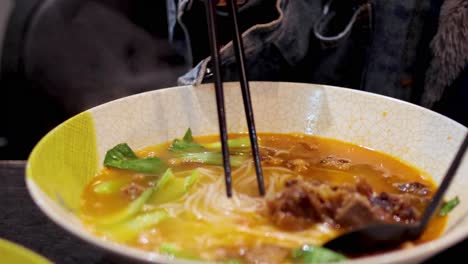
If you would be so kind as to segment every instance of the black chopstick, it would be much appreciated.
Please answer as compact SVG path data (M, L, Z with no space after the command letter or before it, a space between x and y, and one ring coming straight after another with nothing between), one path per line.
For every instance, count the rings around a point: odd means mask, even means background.
M214 79L218 116L221 139L223 162L225 177L226 192L228 197L232 197L232 188L231 169L229 151L227 140L227 130L225 112L225 108L223 86L220 68L217 32L215 8L215 0L205 0L205 4L209 35L211 54L211 59L213 63Z
M245 68L245 56L242 38L239 31L238 20L237 15L238 11L237 4L232 0L227 0L228 11L232 19L233 39L234 49L238 67L240 82L242 93L246 117L249 133L256 172L258 186L260 195L264 196L265 190L263 176L260 159L256 132L253 111L251 101L249 85Z

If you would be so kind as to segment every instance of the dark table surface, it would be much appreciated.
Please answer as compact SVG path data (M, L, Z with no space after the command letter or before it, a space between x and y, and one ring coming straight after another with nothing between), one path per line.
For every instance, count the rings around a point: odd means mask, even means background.
M0 161L0 237L20 244L44 256L55 263L71 263L90 264L97 263L101 264L106 263L110 263L119 264L125 261L109 254L80 240L62 229L46 217L33 202L26 188L24 179L25 161ZM468 238L460 243L425 262L427 264L441 263L453 260L465 255L468 248Z

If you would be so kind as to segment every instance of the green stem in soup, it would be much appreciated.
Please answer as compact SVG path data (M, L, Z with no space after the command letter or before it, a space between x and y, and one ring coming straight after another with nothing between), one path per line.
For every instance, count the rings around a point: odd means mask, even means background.
M191 188L198 178L198 170L194 170L190 176L184 177L175 177L172 173L168 175L164 182L164 186L159 187L157 193L156 191L149 202L154 205L162 204L167 202L174 201L178 199L188 192L189 189Z
M188 192L189 189L194 185L198 178L198 174L199 174L198 170L193 170L192 174L184 180L184 193Z
M439 212L440 217L441 216L445 216L457 206L460 202L459 198L457 197L454 198L444 203L441 208Z
M111 149L107 152L104 161L104 165L107 166L116 168L129 170L146 173L158 174L164 171L168 167L160 158L154 157L138 158L131 148L125 143L122 143L117 145Z
M222 166L223 162L222 153L218 152L201 152L197 153L178 153L175 157L171 159L171 163L175 164L186 163L198 163L210 165L217 165ZM247 159L247 155L237 155L235 156L230 156L231 166L236 167L240 166Z
M237 149L242 148L247 148L251 146L250 143L250 139L247 137L243 137L239 138L233 139L228 140L228 147L231 148ZM220 151L221 149L221 142L218 141L218 142L203 144L203 147L207 148L207 149Z
M300 248L293 250L291 256L295 263L313 264L317 263L336 262L348 259L343 255L328 249L321 247L314 246L310 245L305 245Z
M130 181L131 181L131 179L123 178L118 178L120 179L116 179L108 181L100 182L97 184L93 186L93 191L98 194L103 194L103 195L115 193L119 191L124 185Z
M174 257L188 259L200 259L194 255L189 253L182 250L174 244L170 243L162 243L159 248L159 252L162 254L166 254L171 256Z
M232 259L228 260L222 263L229 264L244 264L244 262L240 259Z
M152 212L140 214L133 218L113 225L107 226L100 230L108 237L116 241L121 242L129 241L135 237L144 230L159 223L165 219L169 218L169 214L164 210L157 210Z

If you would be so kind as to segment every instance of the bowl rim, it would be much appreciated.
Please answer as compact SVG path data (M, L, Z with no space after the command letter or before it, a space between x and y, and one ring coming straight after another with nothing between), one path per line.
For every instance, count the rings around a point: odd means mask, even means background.
M169 257L159 253L146 251L121 244L110 240L106 240L94 235L89 232L84 232L84 226L76 227L72 223L63 221L58 213L51 208L46 206L47 203L55 203L51 198L44 194L38 185L28 176L27 169L32 154L39 143L41 141L55 130L59 129L67 121L75 116L87 111L97 111L109 104L118 103L133 98L141 97L161 93L167 93L175 89L180 90L196 88L197 89L210 89L214 84L208 83L197 86L189 85L167 87L156 90L148 91L127 96L112 100L85 110L62 122L46 134L36 145L31 152L26 162L26 176L25 178L26 186L34 202L41 210L44 214L56 224L84 242L88 243L100 249L124 258L149 263L172 263L183 264L208 263L205 261L200 261ZM421 261L427 259L460 242L468 237L468 225L454 232L453 227L449 230L445 228L444 232L448 232L434 240L428 241L415 246L410 249L403 249L386 252L382 254L367 256L355 259L351 259L341 263L347 264L368 263L392 263L415 260ZM418 105L395 98L384 95L343 87L310 83L284 82L274 82L252 81L251 84L261 83L262 84L280 84L290 86L305 87L303 86L319 87L335 91L342 90L360 95L378 98L396 103L405 105L449 121L462 130L466 132L468 128L454 120L448 117L436 112ZM468 212L461 216L460 221L468 217ZM225 84L231 84L237 82L225 82ZM45 201L45 199L50 199L50 201ZM427 254L430 250L431 254Z
M33 264L53 264L49 259L33 250L26 247L11 240L1 237L0 238L0 251L7 251L18 261L27 261Z

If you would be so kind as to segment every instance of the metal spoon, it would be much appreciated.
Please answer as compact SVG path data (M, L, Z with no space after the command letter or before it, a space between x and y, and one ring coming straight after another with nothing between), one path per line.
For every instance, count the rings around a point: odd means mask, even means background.
M441 184L426 209L420 221L416 224L404 224L378 223L372 224L353 230L327 242L322 246L339 252L352 254L371 253L377 251L396 247L403 242L419 238L432 218L438 210L444 195L450 184L462 160L468 145L468 132L464 140L459 149Z

